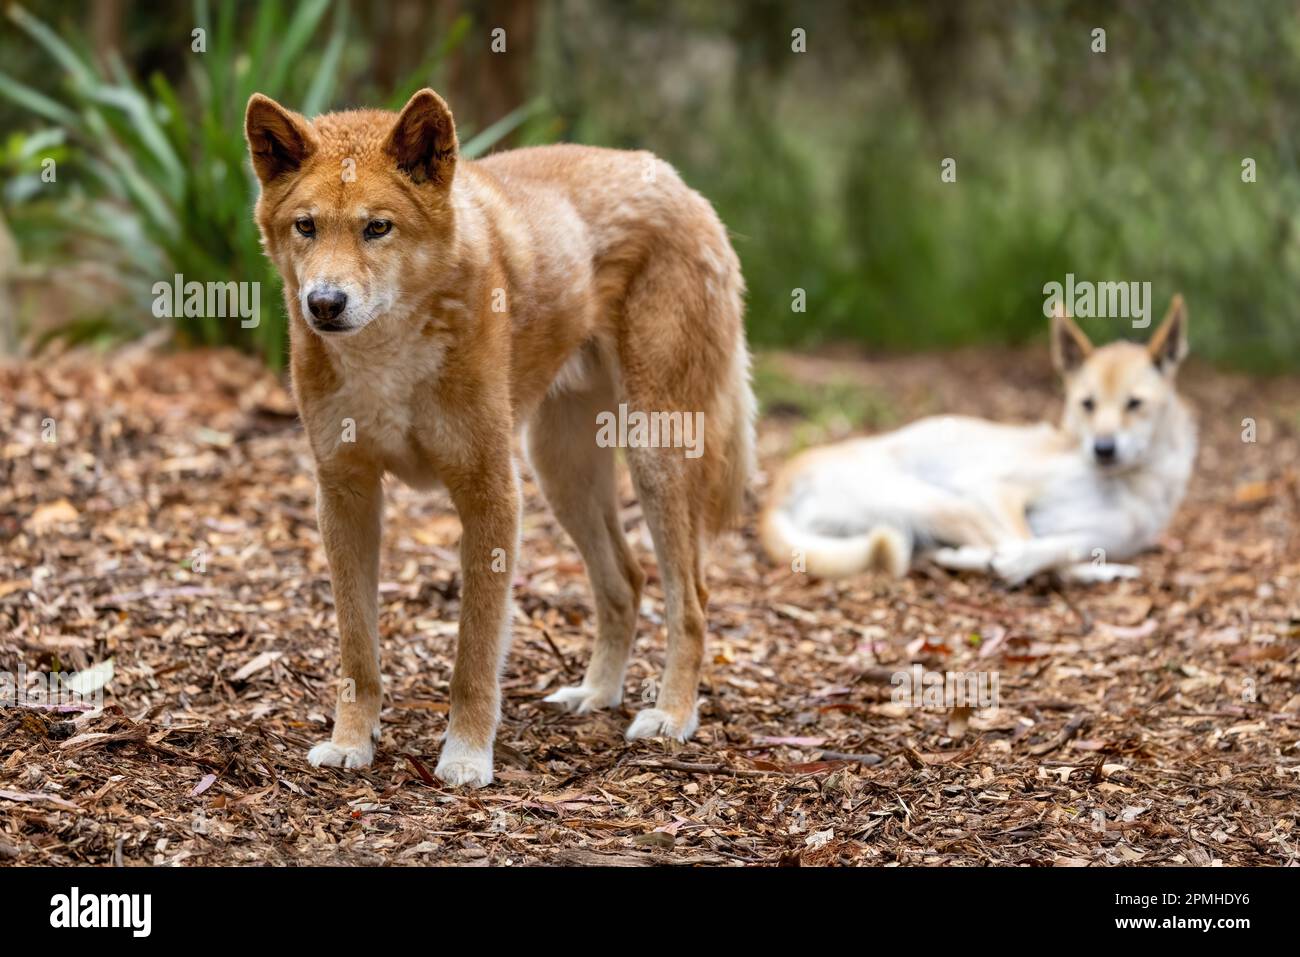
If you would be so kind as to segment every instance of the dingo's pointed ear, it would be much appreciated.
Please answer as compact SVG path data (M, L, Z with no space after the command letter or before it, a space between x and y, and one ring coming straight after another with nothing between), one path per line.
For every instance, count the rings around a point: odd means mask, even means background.
M1153 362L1163 372L1172 373L1188 352L1187 333L1187 311L1181 294L1175 294L1164 319L1149 341L1147 348Z
M393 156L398 167L416 183L430 182L443 187L450 183L454 172L458 146L452 114L444 100L432 90L425 88L414 94L403 108L385 145L386 151Z
M246 108L245 132L255 173L263 184L268 184L285 173L298 169L315 148L315 138L305 118L284 108L273 100L259 93L253 93Z
M1051 320L1051 350L1053 363L1058 372L1064 375L1072 372L1084 362L1093 349L1092 344L1083 332L1068 315L1063 306L1059 304Z

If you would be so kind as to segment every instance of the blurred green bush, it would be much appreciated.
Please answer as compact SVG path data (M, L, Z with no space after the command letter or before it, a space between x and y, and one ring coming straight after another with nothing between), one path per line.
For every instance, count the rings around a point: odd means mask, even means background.
M615 14L567 20L552 37L543 84L565 118L567 139L651 148L674 161L687 180L711 198L732 231L750 289L748 321L754 342L801 347L839 339L887 349L928 349L976 343L1019 343L1045 335L1043 286L1072 272L1079 280L1151 282L1155 322L1177 290L1189 300L1193 348L1199 355L1258 371L1292 370L1300 359L1300 324L1294 291L1300 287L1300 179L1295 162L1293 104L1300 101L1300 21L1293 6L1278 0L1119 5L1069 0L889 0L858 4L770 1L736 8L699 3L633 4ZM1146 335L1120 319L1083 320L1096 340ZM943 159L956 160L957 182L941 182ZM1242 182L1242 161L1255 160L1258 182ZM805 30L807 53L792 52L793 30ZM806 293L806 313L792 311L793 290ZM1106 30L1106 53L1092 51L1097 28ZM589 51L620 50L616 64Z
M53 262L90 262L109 270L113 281L106 308L79 311L72 323L42 333L76 340L137 334L155 326L152 286L181 274L187 281L260 282L262 322L245 330L238 320L209 316L173 320L181 343L236 344L255 350L274 366L284 362L286 331L278 277L263 253L250 210L256 194L242 131L244 104L256 90L314 116L330 107L357 67L342 62L350 27L349 4L315 0L292 4L268 0L251 7L197 0L189 23L210 25L197 40L188 27L175 33L179 40L204 47L189 59L184 95L159 71L142 88L119 57L111 54L103 65L84 36L65 37L18 4L7 9L8 20L50 58L42 74L61 73L62 83L36 87L0 71L0 94L47 125L28 135L12 134L4 150L5 206L25 256ZM384 105L398 108L464 34L468 21L460 20ZM467 155L475 155L526 118L526 108L476 137L462 130ZM57 159L56 175L71 179L68 189L42 189L38 156Z
M751 3L549 0L525 42L511 39L533 100L467 143L476 151L512 131L517 142L575 141L656 150L714 203L733 234L749 285L748 327L755 344L803 347L844 339L882 350L1022 342L1044 334L1043 286L1072 273L1081 280L1151 282L1156 319L1175 290L1188 297L1196 353L1259 372L1294 368L1300 353L1294 290L1300 286L1300 173L1295 164L1292 112L1300 97L1300 19L1286 0L1117 5L1087 0L879 0L869 3L756 0ZM254 192L240 131L243 103L256 87L308 113L341 103L398 104L419 84L441 80L448 51L481 46L510 0L384 6L422 19L399 32L428 34L427 61L382 89L368 79L376 61L391 56L372 9L316 0L291 5L270 1L165 9L169 43L195 23L211 23L208 54L185 59L187 73L170 81L137 63L99 66L67 17L59 35L13 6L0 65L0 102L22 105L26 126L0 141L4 210L28 262L103 262L132 290L128 302L148 303L146 284L172 276L263 281L263 326L250 341L236 324L180 324L180 337L201 342L238 341L277 361L283 350L282 313L273 272L260 254L249 211ZM35 187L36 159L57 152L76 180L56 194ZM144 307L98 316L96 329L124 331L154 322ZM463 132L482 113L471 82L452 103ZM1084 320L1098 340L1137 333L1120 320ZM956 160L956 183L939 178L943 159ZM1258 182L1242 182L1242 161L1255 161ZM804 30L806 53L792 50L794 30ZM1106 52L1094 52L1096 29L1106 30ZM136 19L132 30L162 30ZM791 308L800 289L806 311Z

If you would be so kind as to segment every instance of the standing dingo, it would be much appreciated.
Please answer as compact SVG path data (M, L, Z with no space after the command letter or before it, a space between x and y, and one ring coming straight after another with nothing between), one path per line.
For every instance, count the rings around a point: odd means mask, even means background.
M294 392L316 463L320 531L331 571L343 673L331 739L310 749L312 764L360 768L372 761L381 708L377 602L383 477L389 473L416 487L444 483L462 522L460 621L447 736L435 773L451 785L481 786L491 781L500 699L498 673L508 645L510 596L522 504L511 439L526 429L529 457L546 497L583 556L595 595L598 639L582 685L558 690L548 701L579 712L619 704L645 577L623 535L614 480L615 449L598 439L599 418L621 407L703 423L692 450L628 443L626 455L656 552L665 598L668 655L657 702L637 714L626 735L686 739L697 729L696 698L705 637L701 544L728 523L741 504L751 461L753 404L742 320L743 283L737 258L712 207L665 163L649 155L568 145L518 150L471 162L461 159L451 111L437 93L422 89L397 113L373 110L328 114L311 121L256 93L246 107L246 135L261 190L255 214L267 254L284 277Z
M832 578L874 568L902 577L916 558L925 557L954 570L987 570L1014 584L1042 571L1056 570L1072 580L1103 581L1136 575L1134 566L1117 564L1153 544L1183 498L1196 450L1194 421L1173 387L1176 370L1187 351L1187 320L1182 298L1176 295L1162 324L1146 346L1120 341L1095 349L1080 329L1061 311L1052 318L1052 352L1055 365L1066 381L1066 405L1061 425L1009 426L967 417L931 417L891 433L812 450L794 459L778 477L762 522L762 537L771 560L784 564L801 557L808 573Z

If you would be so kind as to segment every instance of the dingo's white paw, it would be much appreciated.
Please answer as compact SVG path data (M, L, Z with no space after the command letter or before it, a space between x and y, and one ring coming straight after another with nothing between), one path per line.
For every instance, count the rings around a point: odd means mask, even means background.
M456 742L449 737L445 745L434 773L441 780L451 786L476 788L483 787L491 783L493 778L492 748L474 749Z
M348 769L358 769L367 767L372 763L374 754L373 740L368 740L364 744L353 746L344 745L329 741L322 742L311 748L307 755L308 762L315 767L340 767Z
M1063 569L1060 577L1069 582L1082 584L1109 583L1124 579L1135 579L1140 577L1140 569L1134 565L1115 563L1080 563Z
M631 740L662 737L675 739L684 742L693 735L698 726L698 716L693 708L688 718L681 720L658 708L648 708L639 712L626 730L626 739Z
M583 685L562 687L544 699L546 703L557 705L566 711L582 714L609 707L617 706L622 700L622 688L609 691Z
M1024 549L1014 549L995 553L990 564L993 573L1010 585L1018 585L1023 583L1041 570L1042 566L1036 555Z
M941 547L930 554L931 560L942 567L954 571L988 571L994 553L988 548L980 546Z

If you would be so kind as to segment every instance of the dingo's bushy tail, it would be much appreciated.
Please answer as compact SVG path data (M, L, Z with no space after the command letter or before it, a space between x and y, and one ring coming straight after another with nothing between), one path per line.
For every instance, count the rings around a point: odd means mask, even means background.
M896 578L904 577L910 567L913 547L910 536L892 525L878 525L865 534L843 537L829 536L800 528L783 508L773 507L764 514L761 531L763 543L771 559L780 565L802 559L801 569L816 577L839 578L867 571L884 572Z
M709 503L704 516L704 531L710 536L717 535L731 526L743 510L749 481L755 467L754 436L756 405L750 382L748 353L742 341L736 345L729 374L730 380L722 393L716 432L711 434L721 445L721 453L707 483Z

